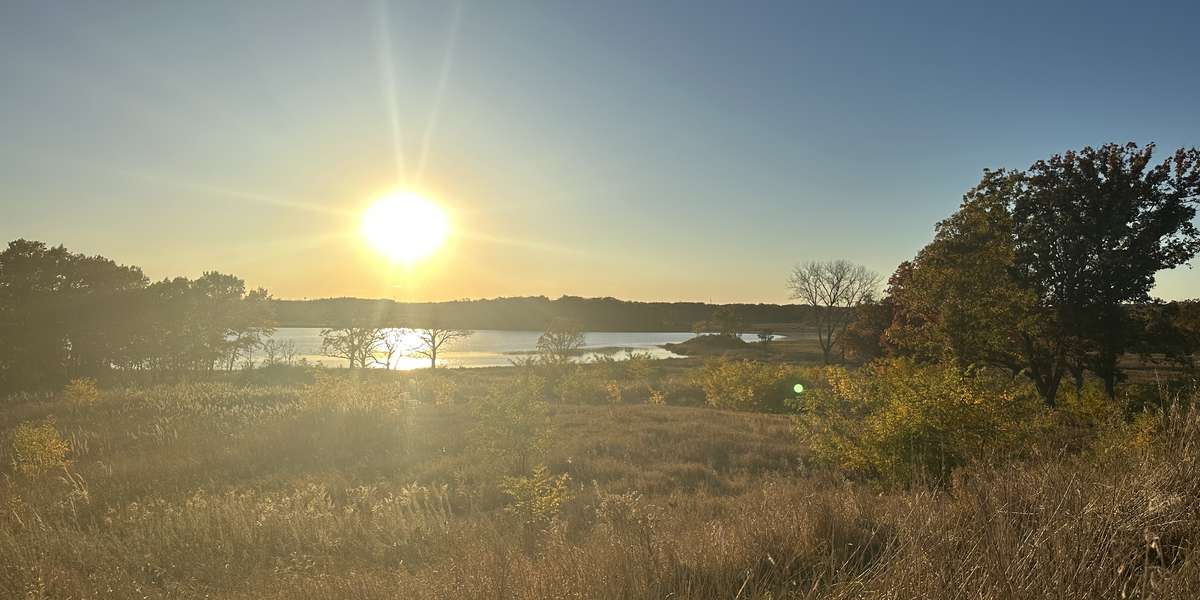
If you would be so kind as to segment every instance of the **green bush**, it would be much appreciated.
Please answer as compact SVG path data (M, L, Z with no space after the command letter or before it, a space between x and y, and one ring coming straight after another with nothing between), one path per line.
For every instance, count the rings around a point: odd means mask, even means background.
M533 374L524 374L514 379L511 384L492 393L489 397L473 404L475 424L470 434L472 443L482 456L505 463L500 466L516 473L523 473L544 454L549 441L550 427L550 415L548 406L544 399L545 380Z
M572 404L602 404L608 402L608 393L606 389L606 381L601 371L594 369L585 369L576 365L564 373L557 381L555 387L559 401Z
M720 359L708 362L698 375L698 381L703 389L706 403L711 407L738 410L769 412L782 412L796 396L794 386L801 382L808 388L813 379L812 372L791 366L744 360Z
M1004 377L983 372L963 372L949 365L921 365L902 359L879 361L853 372L840 368L827 369L828 389L817 389L805 394L800 413L794 420L794 430L818 460L851 471L903 484L924 478L943 482L952 470L974 459L1010 457L1024 446L1047 420L1034 390Z

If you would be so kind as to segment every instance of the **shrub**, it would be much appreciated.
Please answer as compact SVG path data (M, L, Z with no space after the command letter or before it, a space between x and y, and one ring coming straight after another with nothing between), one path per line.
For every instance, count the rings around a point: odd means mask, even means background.
M99 398L99 394L95 380L90 378L76 378L71 380L64 389L64 397L66 401L75 404L90 404L95 402Z
M903 358L876 362L856 372L834 367L828 370L829 389L806 394L801 413L794 420L794 429L818 460L852 471L906 484L922 477L944 482L951 471L973 459L1010 455L1028 441L1041 423L1043 414L1034 391L982 372L963 372L949 365L918 365Z
M502 489L510 501L504 510L517 518L526 532L532 534L540 534L548 530L558 517L564 504L570 497L570 477L566 474L555 476L551 475L548 468L542 464L534 467L528 476L506 477L502 483Z
M607 392L604 381L597 373L576 366L565 373L557 382L556 389L559 400L564 403L589 404L599 404L607 401Z
M475 404L474 409L476 423L471 432L472 444L481 451L481 455L508 462L508 466L516 472L525 472L534 459L540 457L545 451L550 431L549 408L544 399L545 381L533 374L522 374L506 387L492 393L490 397Z
M628 379L645 382L649 380L654 368L653 361L655 360L653 356L650 352L641 352L629 350L626 353L626 358L623 362L625 374Z
M1090 380L1079 390L1072 386L1062 386L1058 393L1056 418L1064 424L1077 427L1094 428L1109 426L1124 420L1123 410L1117 403L1109 399L1100 381Z
M712 407L738 410L780 412L786 408L789 400L795 397L793 388L803 374L795 367L745 360L720 359L708 362L698 376L699 383L703 387L706 403Z
M47 471L60 468L67 469L71 462L67 457L71 450L70 445L61 437L51 418L39 423L23 422L13 430L11 446L14 469L19 473L28 477L35 477Z
M605 386L608 402L610 406L623 404L624 399L622 385L616 381L609 381Z
M1052 439L1061 447L1073 450L1079 450L1089 447L1102 452L1114 449L1118 446L1126 446L1131 443L1131 432L1126 428L1124 411L1120 405L1109 398L1100 381L1090 380L1080 389L1070 386L1062 386L1059 391L1055 410L1050 416L1049 425L1054 427Z
M416 374L411 381L410 388L410 397L421 403L442 406L450 405L459 392L458 387L452 379L435 370L429 370L428 372Z
M666 395L664 391L655 389L651 389L648 402L652 405L659 406L666 405Z
M677 406L703 406L705 402L704 388L697 382L695 377L688 375L681 375L663 379L656 389L662 391L665 404Z

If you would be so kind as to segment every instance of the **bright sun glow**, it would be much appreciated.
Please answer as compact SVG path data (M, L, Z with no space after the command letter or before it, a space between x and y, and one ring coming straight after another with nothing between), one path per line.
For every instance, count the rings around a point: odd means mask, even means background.
M394 261L413 262L429 256L443 244L450 231L449 220L446 214L439 206L423 197L411 192L402 191L389 194L375 201L364 213L362 223L362 233L372 247Z

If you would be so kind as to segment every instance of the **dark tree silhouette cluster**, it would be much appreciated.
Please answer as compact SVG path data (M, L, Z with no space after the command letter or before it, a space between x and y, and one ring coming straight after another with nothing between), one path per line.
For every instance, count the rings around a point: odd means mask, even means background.
M194 280L182 277L151 283L138 267L120 265L109 259L69 252L66 248L23 239L11 242L0 255L0 388L29 389L60 385L70 377L98 375L111 370L207 370L232 367L255 350L271 329L269 297L265 290L247 290L242 279L211 271Z

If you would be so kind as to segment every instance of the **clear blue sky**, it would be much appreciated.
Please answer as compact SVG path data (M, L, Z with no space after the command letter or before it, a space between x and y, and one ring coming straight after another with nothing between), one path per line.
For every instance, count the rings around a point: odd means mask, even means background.
M36 238L143 266L153 278L222 269L286 297L345 295L430 299L526 294L609 295L628 298L780 302L789 267L798 260L849 258L887 275L929 240L934 222L950 214L985 167L1025 167L1055 152L1113 141L1157 142L1163 152L1200 143L1200 3L884 2L472 2L456 3L152 2L57 3L9 1L0 4L0 239ZM358 216L371 197L393 186L417 187L450 209L458 235L435 260L409 271L383 267L355 234ZM1200 297L1200 270L1162 273L1156 293L1167 298Z

